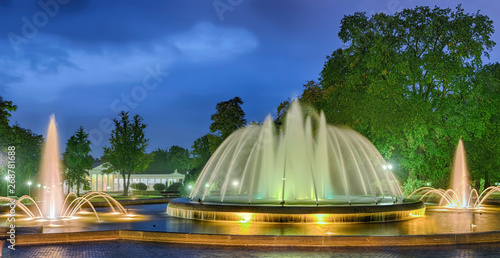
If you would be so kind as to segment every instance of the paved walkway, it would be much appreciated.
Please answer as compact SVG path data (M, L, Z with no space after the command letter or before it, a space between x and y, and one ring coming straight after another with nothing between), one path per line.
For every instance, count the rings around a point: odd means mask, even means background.
M233 247L177 244L133 241L121 241L114 241L86 242L79 243L24 246L17 246L15 251L9 250L6 243L3 249L3 257L52 257L117 257L121 258L132 257L255 257L377 257L500 257L500 243L468 245L452 246L398 247L373 247L311 248L301 248L279 247L270 248L262 247Z

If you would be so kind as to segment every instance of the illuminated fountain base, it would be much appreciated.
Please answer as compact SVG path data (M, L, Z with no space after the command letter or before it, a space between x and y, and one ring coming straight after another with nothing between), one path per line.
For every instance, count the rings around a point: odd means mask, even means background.
M188 200L190 198L179 198L171 201L167 207L167 214L171 216L189 219L216 221L260 222L275 223L357 223L397 221L410 219L423 216L425 213L425 206L422 201L408 200L404 202L393 203L389 198L387 202L383 201L376 205L364 205L360 204L352 205L337 205L311 206L289 205L282 206L268 205L238 205L234 204L200 203Z

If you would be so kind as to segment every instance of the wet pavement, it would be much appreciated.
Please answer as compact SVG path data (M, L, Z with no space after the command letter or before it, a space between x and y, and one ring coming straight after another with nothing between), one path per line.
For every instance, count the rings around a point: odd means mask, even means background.
M423 246L401 247L347 247L323 248L319 247L311 248L287 247L234 247L178 244L149 242L127 241L117 240L119 241L105 241L61 244L23 246L17 246L15 251L7 249L7 243L3 249L3 257L76 257L118 257L122 258L129 257L500 257L500 243L496 243L452 246Z

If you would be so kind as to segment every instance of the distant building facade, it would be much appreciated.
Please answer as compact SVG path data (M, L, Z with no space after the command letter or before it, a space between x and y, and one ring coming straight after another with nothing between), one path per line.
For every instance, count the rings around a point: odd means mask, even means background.
M101 191L105 192L124 191L124 181L122 175L118 171L105 174L101 172L105 170L105 163L101 162L96 162L91 170L89 170L89 175L88 179L90 184L90 191ZM131 174L130 179L130 184L137 183L143 183L147 185L149 190L153 190L153 185L157 183L163 183L167 187L175 183L180 183L184 185L185 175L178 173L176 169L174 173L160 172L149 172L137 174ZM63 191L66 193L77 190L75 189L69 189L65 183L64 186ZM79 192L83 192L82 188Z

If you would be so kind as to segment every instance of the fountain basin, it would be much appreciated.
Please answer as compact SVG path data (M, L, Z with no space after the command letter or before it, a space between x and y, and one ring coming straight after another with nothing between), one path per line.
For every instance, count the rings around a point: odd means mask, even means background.
M405 220L420 217L425 214L425 206L423 202L414 200L406 200L403 202L393 203L392 200L383 201L376 205L371 204L367 205L362 204L350 205L330 205L312 206L290 205L283 206L269 205L247 205L211 203L201 203L192 201L188 198L179 198L171 201L167 207L167 214L176 217L201 220L218 221L255 222L280 223L354 223L381 222Z

